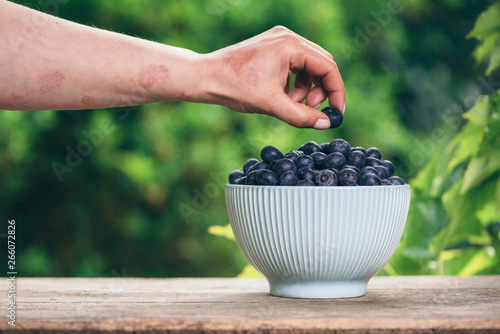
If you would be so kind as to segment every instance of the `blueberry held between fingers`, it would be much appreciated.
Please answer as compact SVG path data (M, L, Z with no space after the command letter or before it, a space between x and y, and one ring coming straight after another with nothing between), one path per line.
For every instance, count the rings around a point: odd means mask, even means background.
M359 169L363 168L363 167L365 163L366 157L364 153L360 151L352 151L351 149L351 153L349 155L347 159L346 164L354 166L358 168Z
M366 157L373 157L380 160L382 157L381 153L379 149L375 147L371 147L366 150Z
M360 185L369 186L375 186L380 185L382 184L380 178L376 175L371 173L367 173L362 175L359 183Z
M295 173L292 171L287 171L283 173L282 173L280 177L279 178L278 184L284 186L294 186L299 180Z
M321 152L321 148L320 147L317 143L313 141L309 141L302 146L302 150L305 154L310 155L315 152Z
M392 183L394 185L404 185L404 183L402 179L396 176L392 176L388 178L388 181Z
M338 108L331 106L330 106L323 109L322 108L322 112L326 114L329 117L330 121L330 128L336 128L340 126L343 120L343 114Z
M244 173L242 171L238 170L233 170L229 175L228 180L230 184L236 184L236 180L237 180L244 176Z
M314 182L310 180L306 179L302 179L304 180L299 180L296 184L296 186L315 186Z
M339 185L344 186L355 186L358 182L358 173L354 170L350 168L344 168L339 172L338 181Z
M351 149L350 144L346 141L342 139L335 139L330 143L330 147L332 152L338 152L342 154L347 158L349 156Z
M323 163L323 167L326 169L333 169L331 168L339 169L343 166L345 165L346 161L345 156L338 152L333 152L326 157Z
M314 162L314 167L317 169L323 169L323 164L327 156L327 155L322 152L315 152L310 155Z
M314 161L312 157L308 155L303 155L298 157L295 159L295 163L298 170L299 169L303 167L308 167L312 169L314 168Z
M314 179L315 175L314 171L311 168L307 167L301 167L296 173L297 177L301 180L307 179L308 180L312 180Z
M296 172L297 168L295 164L292 160L286 158L282 158L284 159L276 160L274 163L272 170L278 177L280 177L282 173L289 171Z
M316 186L337 186L338 182L337 176L332 171L328 170L322 170L317 173L315 178L315 182L314 182Z
M246 161L243 167L243 171L245 175L248 175L248 170L254 165L260 161L256 160L258 159L252 158Z
M281 159L283 157L283 153L277 148L273 146L270 145L265 147L261 150L261 157L264 162L269 163L272 161Z
M258 170L255 177L255 184L258 185L275 185L278 183L278 179L277 175L273 172L269 170L265 169L261 169L263 170Z

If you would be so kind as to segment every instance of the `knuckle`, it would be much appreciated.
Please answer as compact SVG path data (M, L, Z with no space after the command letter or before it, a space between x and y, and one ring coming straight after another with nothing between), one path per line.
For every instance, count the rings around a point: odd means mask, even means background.
M287 28L281 25L277 25L275 26L270 30L281 33L290 33L291 31Z

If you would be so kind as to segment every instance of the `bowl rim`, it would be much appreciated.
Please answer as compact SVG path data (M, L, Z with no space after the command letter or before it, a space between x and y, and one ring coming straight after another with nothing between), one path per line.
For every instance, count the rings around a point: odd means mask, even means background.
M276 185L272 186L266 185L246 185L230 184L226 184L225 187L230 188L236 187L264 189L347 189L368 189L387 188L391 189L404 188L411 188L410 184L398 185L384 186L386 185L374 186L284 186Z

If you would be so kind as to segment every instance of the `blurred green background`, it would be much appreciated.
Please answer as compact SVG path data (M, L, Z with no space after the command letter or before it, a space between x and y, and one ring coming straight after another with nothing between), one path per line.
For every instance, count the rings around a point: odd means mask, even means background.
M466 39L480 13L494 2L457 0L369 1L296 0L282 1L230 0L184 1L130 0L106 1L17 1L73 21L207 53L258 34L276 25L283 25L320 45L334 55L344 79L347 97L346 114L343 125L336 130L320 131L294 128L266 116L237 114L219 106L183 103L160 103L136 107L104 110L15 112L0 111L0 220L16 219L17 265L20 276L135 276L158 277L193 276L236 276L248 264L234 242L218 235L223 233L212 225L228 225L223 186L230 170L241 167L246 159L258 156L261 147L271 144L289 152L309 140L321 143L342 137L355 146L378 146L386 159L395 162L398 174L413 185L411 211L401 245L381 274L483 274L500 273L498 235L499 231L500 165L487 159L500 155L499 127L486 125L500 117L498 101L492 98L484 102L475 128L459 138L465 123L462 113L472 108L482 95L490 95L500 87L498 71L483 75L488 64L475 61L472 54L479 41L473 38ZM96 133L105 119L114 125L79 163L59 179L54 171L54 162L64 163L69 150L81 149L87 133ZM488 173L478 170L482 178L460 193L469 166L486 149ZM458 153L465 151L452 165L448 165ZM478 199L471 206L467 198ZM498 46L498 38L489 43ZM468 147L471 137L475 146Z

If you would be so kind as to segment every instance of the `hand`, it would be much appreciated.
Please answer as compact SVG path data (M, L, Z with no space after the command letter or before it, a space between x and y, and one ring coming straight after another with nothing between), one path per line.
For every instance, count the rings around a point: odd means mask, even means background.
M328 129L330 124L328 117L316 109L328 96L329 104L345 111L345 90L341 76L332 55L317 45L281 26L277 26L261 34L237 44L208 54L203 62L207 71L206 90L209 95L207 102L220 104L238 112L267 114L275 117L291 125L298 127L313 127L317 129ZM295 87L290 90L291 72L296 74ZM301 103L305 99L305 105Z

